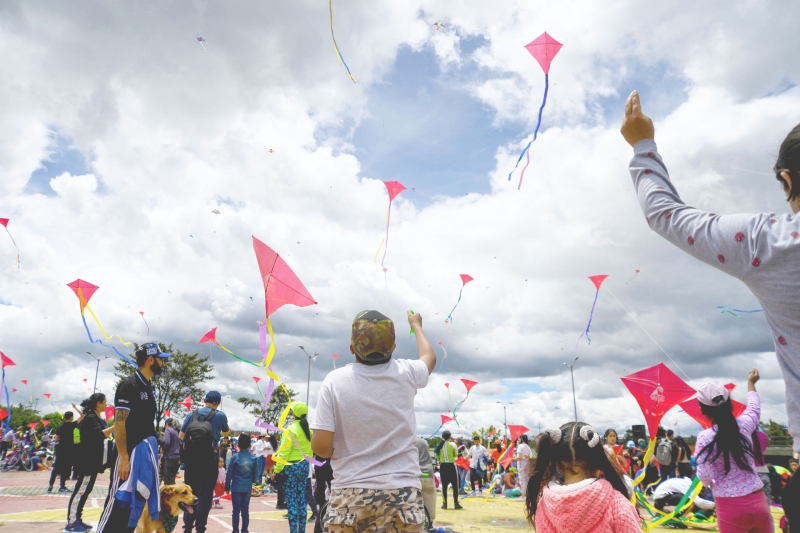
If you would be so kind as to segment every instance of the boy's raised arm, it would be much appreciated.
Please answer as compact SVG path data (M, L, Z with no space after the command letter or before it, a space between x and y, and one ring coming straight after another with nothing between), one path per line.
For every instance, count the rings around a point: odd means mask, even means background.
M422 318L420 314L415 314L410 311L407 312L409 324L414 332L416 338L418 350L421 359L426 365L430 374L434 371L436 363L436 354L432 346L424 333L422 326Z

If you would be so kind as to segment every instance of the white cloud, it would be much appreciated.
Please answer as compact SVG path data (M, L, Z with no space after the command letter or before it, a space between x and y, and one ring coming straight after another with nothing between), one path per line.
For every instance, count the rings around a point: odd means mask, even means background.
M716 314L716 305L757 306L746 288L685 256L646 229L626 170L630 152L605 112L639 82L656 94L663 79L682 88L654 103L661 151L686 202L721 212L786 209L773 178L736 169L769 173L778 143L800 115L796 33L785 28L797 17L764 3L656 6L568 2L532 7L515 2L467 3L453 13L448 3L406 1L382 5L334 4L338 45L360 83L352 84L338 64L329 38L327 12L316 1L257 6L247 3L128 6L11 3L0 9L0 98L9 103L0 112L0 209L22 250L23 268L14 268L10 240L0 237L0 317L0 348L18 362L8 380L30 379L33 393L51 392L59 406L81 398L95 364L78 315L77 302L65 284L79 277L101 286L91 302L107 331L144 341L140 310L146 313L153 337L190 351L209 327L217 326L220 341L242 356L259 359L256 323L263 313L263 296L249 237L254 234L281 253L320 303L306 309L283 308L274 318L278 349L275 369L304 397L307 360L297 347L300 343L322 354L313 365L312 399L336 352L347 363L349 321L359 310L378 307L397 321L399 357L414 357L414 346L403 325L405 308L422 312L431 341L446 341L449 357L417 400L421 432L434 430L451 404L443 384L466 376L481 382L461 412L466 428L500 422L499 399L515 401L508 420L534 427L560 423L572 417L571 385L562 363L580 355L575 375L580 417L598 426L637 423L640 411L617 377L665 359L619 304L612 292L697 384L711 378L741 382L756 357L765 377L766 417L785 420L781 384L765 323L758 316L738 320ZM370 116L368 94L391 70L399 47L432 51L443 68L474 73L465 90L495 111L496 125L518 124L519 138L497 150L490 194L442 195L423 208L406 192L393 203L386 277L371 261L384 231L387 202L380 175L364 176L351 143L351 126ZM506 180L537 116L544 81L540 67L522 47L545 29L566 45L554 62L544 130L533 146L522 190ZM72 140L89 161L90 175L61 174L50 181L56 196L24 194L27 180L46 158L54 133ZM250 369L211 347L218 377L208 385L232 396L254 394ZM574 345L587 320L595 290L586 276L610 273L595 312L591 345ZM458 297L460 272L472 275L449 331L442 323ZM468 54L461 48L461 38L481 36L486 44ZM111 392L110 360L101 364L100 387ZM225 400L233 422L247 427L250 418ZM459 31L436 32L429 24L439 18ZM193 39L197 32L207 38L207 53ZM632 284L624 284L638 267L642 272Z

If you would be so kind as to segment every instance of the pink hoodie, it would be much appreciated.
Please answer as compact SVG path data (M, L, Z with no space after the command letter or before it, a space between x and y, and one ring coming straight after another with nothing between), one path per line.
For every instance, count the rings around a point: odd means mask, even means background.
M551 482L544 490L535 517L535 528L537 533L641 533L642 529L639 516L631 502L613 488L609 482L604 479L590 478L572 485L557 485Z

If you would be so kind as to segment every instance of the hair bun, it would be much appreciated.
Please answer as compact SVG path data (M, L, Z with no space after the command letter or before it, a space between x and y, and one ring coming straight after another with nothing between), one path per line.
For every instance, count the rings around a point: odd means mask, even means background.
M544 432L549 436L551 440L554 444L560 442L561 438L561 430L557 428L546 428Z
M587 424L580 428L580 437L587 441L590 448L594 448L599 442L599 436L596 430L591 426ZM590 431L593 434L590 439L589 435Z

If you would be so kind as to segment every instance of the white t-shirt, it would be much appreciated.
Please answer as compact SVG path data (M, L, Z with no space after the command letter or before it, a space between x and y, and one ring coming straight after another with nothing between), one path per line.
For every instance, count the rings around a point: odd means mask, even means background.
M252 444L250 452L256 457L265 457L266 455L264 451L266 446L263 440L257 440Z
M528 444L522 443L518 447L518 451L517 453L520 458L518 462L518 472L522 474L523 473L527 473L528 468L531 457L531 449Z
M480 459L484 458L485 463L488 456L488 452L486 448L482 445L474 445L468 450L468 455L470 459L470 468L477 468Z
M672 494L685 494L689 489L692 483L691 479L685 477L679 478L668 479L660 483L656 488L653 494L655 500L664 498ZM715 503L698 497L693 501L698 508L706 510L715 508Z
M313 429L333 432L333 453L331 460L333 475L332 489L357 488L381 490L411 487L421 489L418 453L416 446L416 422L414 408L414 399L417 390L427 386L429 374L426 364L422 360L391 359L387 364L369 366L361 363L349 364L328 374L322 384L313 419L309 426Z

